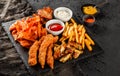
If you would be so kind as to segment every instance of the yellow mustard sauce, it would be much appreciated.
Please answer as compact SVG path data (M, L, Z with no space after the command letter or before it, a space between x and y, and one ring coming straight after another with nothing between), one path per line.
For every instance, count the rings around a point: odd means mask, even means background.
M83 6L83 11L85 14L92 15L96 14L98 12L96 8L97 7L91 6L85 6L84 8Z

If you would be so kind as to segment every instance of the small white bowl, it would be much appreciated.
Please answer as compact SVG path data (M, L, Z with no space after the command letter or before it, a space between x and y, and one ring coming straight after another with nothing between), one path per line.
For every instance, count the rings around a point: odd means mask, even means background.
M64 23L60 20L56 19L51 19L53 20L49 20L46 24L45 26L48 32L54 35L58 35L62 33L64 31L65 27ZM61 25L62 26L64 27L60 30L58 31L53 31L49 29L49 25L53 24L56 23L57 23Z
M66 7L59 7L54 10L54 17L61 20L65 22L70 20L73 14L72 10ZM64 16L66 14L66 16ZM67 14L67 13L69 13ZM62 11L62 12L61 11ZM64 11L64 12L63 12ZM58 13L59 13L59 14ZM69 15L68 14L69 14ZM67 16L68 15L68 16ZM65 17L65 18L64 17Z

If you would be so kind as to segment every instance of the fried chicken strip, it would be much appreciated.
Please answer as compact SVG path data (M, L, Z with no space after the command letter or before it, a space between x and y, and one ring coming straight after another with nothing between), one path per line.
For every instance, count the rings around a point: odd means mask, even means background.
M41 65L42 68L44 68L46 56L47 49L50 44L53 44L53 40L54 38L51 34L47 34L49 35L46 35L40 46L39 51L39 57L38 55L39 60L38 60Z
M54 67L54 58L52 54L54 54L52 52L53 44L50 44L49 48L48 46L47 57L47 63L50 67L52 70Z
M29 53L28 64L31 66L33 66L37 64L37 51L39 48L39 41L36 40L30 48L28 55Z
M44 40L45 36L42 36L39 40L39 44L40 46L43 40Z

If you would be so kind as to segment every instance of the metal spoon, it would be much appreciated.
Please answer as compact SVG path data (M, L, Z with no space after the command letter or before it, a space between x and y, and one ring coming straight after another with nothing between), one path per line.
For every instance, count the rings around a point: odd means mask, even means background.
M97 7L101 7L109 2L107 1L109 0L105 0L105 1L94 6L96 8Z

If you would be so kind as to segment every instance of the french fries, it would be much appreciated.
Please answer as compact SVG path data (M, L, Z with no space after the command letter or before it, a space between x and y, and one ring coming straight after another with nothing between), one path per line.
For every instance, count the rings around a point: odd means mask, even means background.
M83 36L82 42L82 46L83 50L85 47L85 43L84 39L85 41L85 36Z
M83 51L75 50L74 49L74 54L73 55L74 59L78 58L80 54L83 54Z
M85 28L82 28L81 33L81 35L79 43L82 44L82 41L84 37L85 32L86 32Z
M86 30L84 26L85 25L77 24L73 18L71 18L70 22L66 22L65 25L65 29L62 35L62 38L59 40L62 42L68 39L69 42L68 43L72 41L80 44L78 45L81 45L83 50L85 49L85 45L87 47L89 51L93 51L92 50L91 44L92 46L96 44L94 42L86 32ZM89 41L89 45L88 47L88 43Z
M85 33L85 37L90 41L92 45L95 45L94 41L91 39L87 33Z
M72 23L76 23L74 19L72 18L70 19Z
M85 43L89 51L92 51L92 47L90 45L90 41L87 39L85 39Z
M85 52L83 51L86 47L90 53L93 49L92 46L96 44L94 42L86 32L86 30L84 26L85 25L77 24L73 18L72 17L70 21L65 23L65 29L62 35L62 36L59 41L61 42L61 45L58 45L54 47L54 59L58 59L60 62L64 63L69 60L73 58L75 59L79 57L79 56Z

